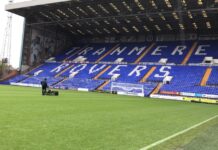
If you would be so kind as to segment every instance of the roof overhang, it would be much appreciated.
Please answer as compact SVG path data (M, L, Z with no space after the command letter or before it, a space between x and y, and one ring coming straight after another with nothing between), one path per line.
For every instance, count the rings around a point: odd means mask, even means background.
M202 4L198 4L197 0L194 2L187 0L182 1L180 0L171 1L155 0L89 0L34 0L18 3L14 3L6 5L6 10L26 18L26 24L33 26L57 26L76 36L80 35L83 36L99 36L133 34L138 34L169 33L182 33L186 32L201 33L203 32L218 33L218 0L206 0L202 1Z
M15 3L10 3L5 6L5 10L8 11L13 11L15 9L21 9L31 7L46 5L56 3L58 3L70 1L71 0L30 0L32 1L27 1Z

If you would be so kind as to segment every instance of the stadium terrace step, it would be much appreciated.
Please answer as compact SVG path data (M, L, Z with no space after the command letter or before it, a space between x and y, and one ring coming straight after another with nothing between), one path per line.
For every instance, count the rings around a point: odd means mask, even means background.
M61 75L69 69L73 67L75 65L73 64L71 65L56 75L55 77L59 77Z
M29 78L29 76L27 75L18 75L8 80L9 83L18 83L23 81Z
M96 80L102 75L109 69L112 67L110 66L107 67L94 77L95 81Z
M21 82L29 78L31 76L27 76L21 79L22 80L17 81L17 83Z
M45 79L45 77L41 77L31 76L30 77L26 79L19 83L32 84L34 84L41 85L41 81ZM50 86L58 82L64 78L58 78L50 77L46 77L48 85Z
M41 64L39 65L34 67L30 67L32 68L26 70L23 72L21 73L27 75L34 70L38 68L39 68L45 64Z
M146 81L150 76L156 69L156 67L152 67L145 75L140 81L140 83L142 83L146 82Z
M77 54L89 46L87 45L83 47L79 50L75 52L66 58L65 57L64 62L67 61L73 56Z
M192 55L198 44L198 42L195 42L188 53L184 59L181 64L183 65L187 64L187 63Z
M55 85L54 88L69 89L73 90L84 89L90 91L97 90L95 89L104 83L104 81L102 80L96 80L81 78L64 78L66 79L62 81Z
M148 53L155 45L155 43L153 43L146 49L145 50L139 57L138 57L134 63L134 64L138 64L147 53L148 55Z
M69 79L70 78L65 78L51 85L52 86L54 86L60 84Z
M159 83L156 87L151 94L155 94L159 93L160 90L162 86L162 83Z
M212 68L207 68L207 70L206 70L204 75L200 84L202 86L206 86L207 84L207 82L211 74L212 70Z
M118 43L117 45L116 45L110 50L102 56L95 62L98 63L102 60L108 55L116 49L119 45Z
M100 91L101 90L110 83L110 80L105 81L102 85L101 85L96 89Z

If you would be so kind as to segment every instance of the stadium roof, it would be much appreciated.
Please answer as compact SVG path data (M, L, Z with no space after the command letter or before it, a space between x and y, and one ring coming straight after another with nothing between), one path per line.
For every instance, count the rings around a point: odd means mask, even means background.
M211 33L218 32L218 0L45 0L34 0L20 3L14 3L6 5L6 10L25 17L28 25L57 25L75 35L79 35L83 36L90 35L96 36L99 35L130 34L163 33L193 32L209 32Z
M27 1L16 3L11 3L7 5L6 6L6 10L17 9L31 7L43 5L46 5L54 3L57 3L69 1L71 0L45 0L47 1L43 0L33 0L31 1Z

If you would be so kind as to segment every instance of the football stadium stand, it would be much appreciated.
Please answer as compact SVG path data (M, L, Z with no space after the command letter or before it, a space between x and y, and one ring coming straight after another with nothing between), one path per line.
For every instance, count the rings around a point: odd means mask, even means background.
M215 48L218 46L216 41L186 41L182 42L168 42L146 43L139 43L101 44L77 45L64 53L56 56L55 61L47 62L24 75L20 75L8 81L9 83L17 85L36 85L40 86L40 82L43 78L47 78L49 86L54 88L71 89L86 89L90 91L100 90L105 91L110 91L112 82L131 83L140 84L144 86L144 95L148 96L159 86L158 94L169 95L179 95L201 97L201 96L210 97L216 97L218 94L218 66L212 62L205 62L205 58L213 56L213 59L218 58L218 52ZM81 61L80 58L84 58Z

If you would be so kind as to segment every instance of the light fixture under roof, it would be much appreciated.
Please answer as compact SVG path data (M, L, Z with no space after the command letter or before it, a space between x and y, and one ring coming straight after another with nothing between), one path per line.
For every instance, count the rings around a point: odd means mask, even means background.
M67 8L68 12L69 11L74 15L78 17L80 16L74 11L70 8Z
M98 13L94 8L89 5L87 5L87 8L93 12L94 14L98 15Z
M150 31L148 27L145 25L143 26L145 30L149 32Z
M128 11L132 12L132 8L124 1L122 3L126 8Z
M114 27L112 28L116 33L120 33L118 29Z
M170 0L165 0L165 2L168 8L172 8L172 4L171 4Z
M142 20L137 16L135 17L138 22L142 22Z
M60 19L62 18L58 15L52 12L49 12L49 14L50 14L54 17Z
M203 0L198 0L197 4L198 2L198 5L203 5Z
M186 0L181 0L181 2L182 6L187 7L187 5Z
M211 24L208 20L206 23L207 28L210 29L212 28Z
M152 16L147 15L146 15L151 23L152 22L155 20L151 17Z
M114 18L112 19L118 24L120 24L120 21L118 19Z
M109 34L111 33L108 29L104 28L103 29L104 31Z
M88 16L88 15L82 8L78 7L75 8L85 15Z
M204 10L202 10L202 14L204 18L207 18L208 16L206 11Z
M139 32L139 29L135 26L131 27L137 32Z
M188 17L191 19L193 19L193 16L191 12L190 11L186 12L188 13Z
M87 29L86 31L90 34L94 35L92 34L95 34L91 31Z
M102 34L102 32L98 29L96 27L95 31L100 34Z
M126 23L128 23L128 24L132 22L128 19L125 19Z
M170 24L166 24L167 28L170 30L172 30L172 26Z
M77 25L81 27L82 25L78 22L76 22Z
M174 19L178 20L179 18L176 12L173 12L172 14L174 18Z
M140 10L144 11L145 9L140 1L141 0L134 0L134 1L139 8Z
M59 9L57 9L57 13L58 12L64 16L68 18L69 17L66 13Z
M70 23L66 24L70 27L72 27L74 26Z
M98 21L94 20L93 21L96 25L100 25L100 23Z
M74 31L70 30L71 33L75 35L77 35Z
M198 29L198 27L196 23L194 22L191 24L193 25L194 29Z
M122 27L123 30L127 33L129 33L129 31L126 27Z
M107 14L111 14L109 12L103 5L99 4L98 3L98 8L99 6L102 10L103 11Z
M108 26L110 24L108 20L104 20L104 24L105 22Z
M161 19L165 21L166 20L165 16L161 13L157 14L159 15Z
M158 8L154 0L151 0L150 2L152 6L156 9L158 9Z
M86 34L81 31L82 30L77 29L77 33L78 31L81 35L85 35Z
M185 29L184 25L180 23L179 26L181 30L185 30Z
M41 15L47 18L51 19L51 17L50 17L46 14L42 12L40 12Z
M114 3L109 3L110 6L118 13L120 13L120 11Z
M160 29L159 25L155 25L155 28L159 31L161 31L161 27Z

